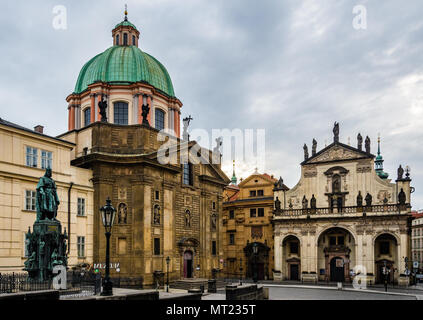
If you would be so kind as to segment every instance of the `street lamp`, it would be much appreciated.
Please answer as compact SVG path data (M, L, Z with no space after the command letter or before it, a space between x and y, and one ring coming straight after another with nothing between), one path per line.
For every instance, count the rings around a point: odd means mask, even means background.
M167 283L166 292L169 292L169 267L170 259L169 255L166 259L167 269Z
M254 266L253 281L256 283L258 280L258 274L257 268L258 268L257 264L258 246L256 242L253 245L254 262Z
M110 198L107 198L106 205L99 209L102 217L102 221L105 228L106 244L106 262L105 277L103 285L103 290L101 294L103 296L108 296L113 295L113 285L110 279L110 241L111 231L114 221L116 213L116 209L112 206Z
M384 266L382 272L384 276L384 282L385 292L387 292L387 280L389 272L390 274L390 270L388 270L387 266L386 261L384 261Z

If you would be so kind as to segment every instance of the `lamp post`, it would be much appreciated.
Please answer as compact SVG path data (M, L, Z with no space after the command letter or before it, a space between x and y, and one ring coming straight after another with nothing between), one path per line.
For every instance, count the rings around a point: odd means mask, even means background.
M256 242L253 245L254 262L254 266L253 281L256 283L258 281L257 266L257 262L258 246Z
M384 263L384 264L382 272L383 272L384 278L384 282L385 292L387 292L387 278L390 271L388 271L387 265L385 260Z
M109 197L106 201L106 205L99 209L102 217L102 221L105 228L106 244L106 260L105 277L103 285L103 290L101 294L103 296L109 296L113 295L113 285L110 279L110 241L111 231L114 221L116 213L116 209L112 205Z
M243 272L242 263L242 258L240 258L240 268L239 266L240 274L240 285L242 285L242 270Z
M167 269L167 281L166 288L166 292L169 292L169 268L170 258L169 255L166 259Z

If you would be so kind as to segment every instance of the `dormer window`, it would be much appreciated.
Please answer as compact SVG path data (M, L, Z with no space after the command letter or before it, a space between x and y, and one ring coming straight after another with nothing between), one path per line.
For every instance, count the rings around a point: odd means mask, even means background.
M126 33L124 33L124 38L123 45L126 45L124 46L128 45L128 34Z

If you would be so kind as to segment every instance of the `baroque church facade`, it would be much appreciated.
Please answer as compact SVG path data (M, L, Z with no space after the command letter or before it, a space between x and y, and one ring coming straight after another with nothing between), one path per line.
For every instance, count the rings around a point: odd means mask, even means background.
M301 179L290 191L283 187L282 178L274 187L274 249L275 255L274 280L351 281L358 275L364 280L373 283L383 282L386 270L390 273L386 277L389 282L406 282L406 261L410 254L410 232L411 212L410 197L413 190L408 170L404 173L404 169L400 166L397 179L393 182L383 170L383 160L380 154L380 139L378 143L378 156L370 153L370 138L366 138L364 151L362 136L358 135L356 148L339 142L339 124L335 123L333 143L317 152L317 142L313 139L312 153L309 157L307 145L304 146L304 160L301 164Z
M180 138L180 111L183 105L175 95L170 77L164 66L155 58L139 49L139 30L128 20L125 11L125 19L112 30L113 45L87 62L81 70L74 91L67 97L69 116L68 131L59 137L75 144L71 163L74 166L91 170L94 191L93 252L93 264L100 264L105 262L106 240L99 210L109 196L117 212L111 238L111 265L119 264L119 275L125 277L143 277L146 287L163 281L169 259L170 280L195 277L210 278L213 270L223 269L222 226L222 191L230 181L220 168L220 164L211 164L212 153L206 149L206 162L196 163L180 161L181 145L185 144L186 152L197 146L195 142ZM177 155L177 163L162 164L158 150L166 143L176 147L170 152ZM163 128L171 133L162 142L159 136ZM111 268L111 277L117 276L117 270Z

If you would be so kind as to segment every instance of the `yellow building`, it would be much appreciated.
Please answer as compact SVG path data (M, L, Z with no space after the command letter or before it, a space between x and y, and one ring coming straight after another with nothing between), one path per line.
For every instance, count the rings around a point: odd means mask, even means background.
M223 214L223 219L225 266L226 277L238 278L242 273L242 277L253 278L256 276L258 280L268 279L272 278L273 258L273 228L271 222L273 214L273 189L277 180L267 174L262 174L255 172L236 186L236 178L234 172L231 185L227 186L224 193Z
M39 179L45 172L45 168L51 167L60 201L57 219L61 222L69 236L68 245L68 262L69 268L83 262L91 263L93 254L93 188L91 180L91 171L71 166L71 153L75 144L43 134L43 127L37 126L34 131L4 120L0 118L0 260L0 272L21 272L26 259L25 246L25 233L32 227L36 217L35 204L36 186ZM70 208L68 200L70 196Z

